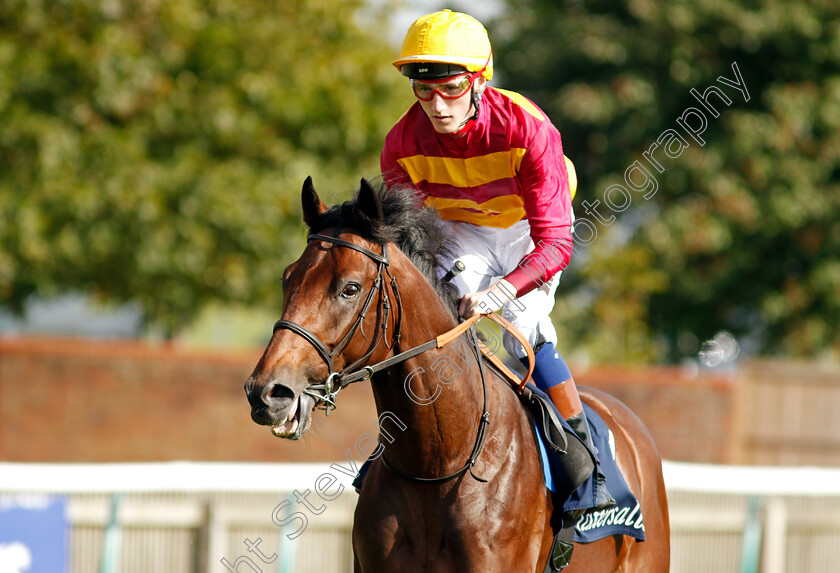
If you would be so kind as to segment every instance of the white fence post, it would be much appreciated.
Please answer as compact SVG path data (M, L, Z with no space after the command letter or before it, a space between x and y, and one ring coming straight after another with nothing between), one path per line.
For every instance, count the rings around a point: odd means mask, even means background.
M762 550L762 573L785 573L787 534L787 510L784 502L781 498L774 496L767 499L765 503L764 527L765 531Z

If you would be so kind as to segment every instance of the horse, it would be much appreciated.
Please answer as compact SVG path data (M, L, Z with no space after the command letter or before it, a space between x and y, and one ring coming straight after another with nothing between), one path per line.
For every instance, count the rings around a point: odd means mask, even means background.
M423 206L414 193L374 186L364 179L354 199L329 208L320 200L310 177L304 183L301 197L304 221L310 232L303 254L283 271L283 309L270 341L245 385L253 420L283 439L299 439L311 426L315 408L334 409L339 389L351 383L369 380L381 424L379 441L359 494L352 532L355 573L478 572L544 571L554 537L551 523L554 501L544 482L532 420L508 381L479 357L480 342L471 330L449 336L457 344L441 345L438 336L458 328L455 288L443 279L437 260L448 246L439 229L437 213ZM642 508L647 539L642 542L619 535L575 546L568 572L667 572L669 568L669 522L660 456L646 427L624 404L602 392L581 387L581 398L603 418L614 435L618 467Z

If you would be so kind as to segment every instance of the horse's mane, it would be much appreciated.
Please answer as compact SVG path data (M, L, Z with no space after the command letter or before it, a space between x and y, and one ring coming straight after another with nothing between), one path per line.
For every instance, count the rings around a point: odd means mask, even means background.
M355 229L365 239L377 243L394 242L430 282L449 309L453 310L457 307L458 295L456 286L438 279L438 271L441 267L440 257L451 252L451 241L441 232L439 216L436 211L424 206L415 188L402 186L388 187L381 180L375 190L380 202L384 217L382 222L378 224L357 211L355 199L331 207L321 214L310 228L311 232L316 233L330 227Z

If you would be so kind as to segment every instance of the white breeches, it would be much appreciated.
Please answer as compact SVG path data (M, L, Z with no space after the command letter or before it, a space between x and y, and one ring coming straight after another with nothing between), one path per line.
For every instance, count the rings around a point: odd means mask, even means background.
M450 268L456 259L462 261L467 268L452 281L462 296L467 293L483 290L515 269L522 258L534 248L528 222L523 220L506 229L480 226L458 221L442 221L442 228L454 242L453 257L442 260L444 272ZM557 344L557 335L549 316L555 302L554 297L561 273L557 273L552 279L521 297L511 300L505 297L501 315L522 332L533 347L539 332L547 341ZM504 346L508 353L518 358L524 357L525 353L513 337L505 334L503 338Z

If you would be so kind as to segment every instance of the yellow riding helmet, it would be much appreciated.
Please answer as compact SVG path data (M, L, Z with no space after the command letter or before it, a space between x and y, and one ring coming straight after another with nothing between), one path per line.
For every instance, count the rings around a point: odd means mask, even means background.
M399 58L392 64L406 76L411 64L422 63L431 63L448 64L465 68L468 72L476 72L483 69L482 75L488 80L492 79L493 71L492 51L487 31L479 21L464 13L453 12L447 9L424 16L416 20L409 28L402 45Z

